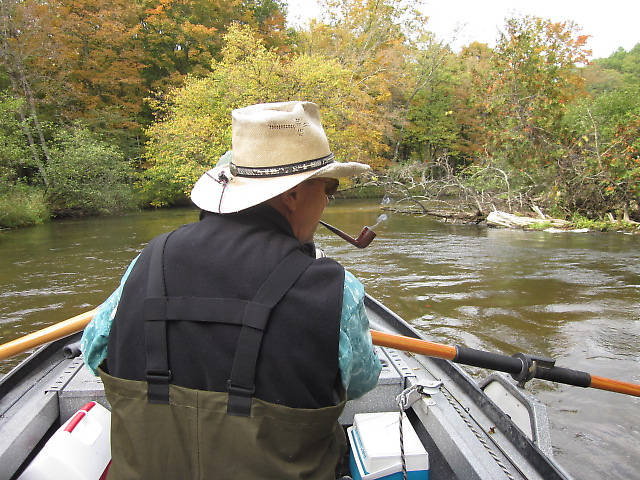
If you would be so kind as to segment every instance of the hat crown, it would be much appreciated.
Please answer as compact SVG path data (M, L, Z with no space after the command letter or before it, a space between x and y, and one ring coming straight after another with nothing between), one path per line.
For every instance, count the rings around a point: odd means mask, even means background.
M233 165L240 167L263 168L284 166L322 158L331 154L328 141L320 120L319 108L315 103L299 101L259 104L232 110L232 137Z
M204 173L193 187L191 194L192 201L201 209L217 213L233 213L255 206L282 193L311 178L341 178L353 176L369 169L368 165L352 162L335 162L321 123L317 104L301 101L285 102L253 105L232 111L232 153L222 157L231 157L231 163L222 162L216 167Z

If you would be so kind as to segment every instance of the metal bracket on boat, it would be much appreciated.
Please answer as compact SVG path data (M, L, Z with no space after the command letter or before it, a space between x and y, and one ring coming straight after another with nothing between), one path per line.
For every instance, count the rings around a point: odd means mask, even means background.
M401 410L405 411L418 401L422 399L425 400L428 406L434 406L436 403L430 397L439 392L440 388L443 384L443 381L437 381L427 382L424 384L416 384L404 390L396 397L396 401Z
M554 367L555 363L555 359L539 356L531 355L523 353L517 353L512 356L519 359L522 361L522 370L518 373L510 375L518 382L518 387L524 388L526 383L527 382L536 376L538 369L548 369Z

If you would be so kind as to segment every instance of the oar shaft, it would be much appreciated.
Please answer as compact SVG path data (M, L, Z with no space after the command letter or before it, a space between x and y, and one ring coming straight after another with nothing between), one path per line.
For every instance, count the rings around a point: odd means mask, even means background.
M496 370L516 375L523 367L526 374L528 364L516 357L525 355L519 354L513 357L477 350L462 346L452 346L431 342L425 340L397 335L371 330L372 344L449 360L458 363ZM575 386L595 388L635 396L640 396L640 385L592 375L586 372L559 367L538 365L532 371L533 378L537 378Z
M474 349L462 346L451 346L419 339L391 334L374 330L371 330L372 341L376 345L383 346L439 358L446 359L458 363L501 371L507 373L517 373L521 371L522 367L522 363L519 359L489 352Z
M414 338L390 334L374 330L371 330L371 334L372 340L375 345L388 347L439 358L450 360L454 360L457 354L457 349L451 346Z
M77 332L82 330L94 316L96 310L94 309L61 322L24 336L4 344L0 345L0 360L2 360L44 344Z
M640 385L607 378L594 375L591 375L591 382L590 387L593 388L611 391L624 394L636 396L640 397Z
M402 350L461 363L512 373L515 367L514 358L464 347L451 346L414 338L407 337L371 330L372 341L376 345ZM61 322L24 336L4 344L0 345L0 361L4 359L77 332L85 328L96 313L95 309ZM588 387L640 397L640 385L593 375L583 372L557 367L553 367L536 377L573 385ZM500 365L501 360L505 361L505 365Z

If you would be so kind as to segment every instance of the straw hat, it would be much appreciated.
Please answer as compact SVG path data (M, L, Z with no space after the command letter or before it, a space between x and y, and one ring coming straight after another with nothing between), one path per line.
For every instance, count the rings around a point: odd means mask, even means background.
M310 102L292 101L286 102L254 105L232 111L232 159L230 163L209 170L196 182L191 193L191 199L201 209L216 213L232 213L254 206L280 194L308 179L317 177L336 178L350 177L368 170L370 166L360 163L335 161L322 126L317 105Z

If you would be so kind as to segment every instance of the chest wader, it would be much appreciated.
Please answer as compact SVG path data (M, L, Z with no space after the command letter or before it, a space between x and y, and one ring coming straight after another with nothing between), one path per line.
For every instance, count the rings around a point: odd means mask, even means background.
M344 407L344 400L337 405L316 409L293 408L264 401L255 397L255 372L262 339L271 311L312 262L312 258L296 250L283 259L265 281L251 301L221 298L171 297L166 295L164 278L163 251L169 233L155 240L152 250L147 293L144 303L144 318L147 382L121 379L100 371L108 399L112 407L111 446L113 460L108 476L109 480L138 479L334 479L336 466L344 451L345 443L344 434L337 420ZM167 348L167 322L173 320L238 324L240 331L226 392L196 390L172 384ZM226 319L222 312L230 308L243 308L244 314L240 320Z

